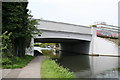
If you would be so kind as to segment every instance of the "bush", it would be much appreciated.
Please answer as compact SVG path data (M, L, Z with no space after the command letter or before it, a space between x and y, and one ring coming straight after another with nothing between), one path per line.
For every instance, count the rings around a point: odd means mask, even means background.
M2 61L2 65L12 65L12 61L8 58L3 58Z
M42 50L42 54L50 58L59 58L59 54L54 55L53 52L55 51L51 50Z
M16 57L14 56L11 58L6 57L2 58L2 68L8 68L6 69L11 68L21 68L27 65L34 57L32 56L27 55L21 58L22 57Z
M34 43L34 46L39 46L40 48L40 43Z
M42 52L44 55L53 54L53 50L42 50Z

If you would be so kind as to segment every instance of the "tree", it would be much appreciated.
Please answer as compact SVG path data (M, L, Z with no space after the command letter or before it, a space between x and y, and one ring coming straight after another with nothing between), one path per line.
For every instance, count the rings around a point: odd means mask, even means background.
M3 55L7 56L5 55L11 55L6 52L12 53L12 46L11 42L10 37L12 34L12 32L8 33L8 31L7 31L5 32L1 35L0 36L1 40L2 38L2 44L0 44L0 50L4 51L6 53Z
M27 9L28 2L3 2L2 5L2 19L3 27L2 32L8 31L9 32L7 33L12 32L12 37L10 37L11 40L13 45L14 55L22 57L20 56L24 56L26 47L29 47L31 40L33 34L40 33L40 31L34 26L37 24L38 20L31 18L33 17L29 14L31 13L27 13L30 11Z

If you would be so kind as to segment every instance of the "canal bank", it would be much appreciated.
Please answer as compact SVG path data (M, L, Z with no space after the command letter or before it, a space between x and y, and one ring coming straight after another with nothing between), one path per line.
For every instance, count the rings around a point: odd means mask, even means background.
M56 63L55 60L49 59L47 59L43 61L41 65L41 78L75 78L75 77L74 73L69 71L69 69L63 67Z

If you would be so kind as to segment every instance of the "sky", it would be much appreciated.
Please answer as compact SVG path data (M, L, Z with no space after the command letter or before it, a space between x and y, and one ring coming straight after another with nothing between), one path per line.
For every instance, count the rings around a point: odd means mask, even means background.
M30 11L31 9L31 14L32 14L34 18L39 19L54 21L68 23L74 24L87 26L95 24L95 22L105 22L110 25L118 26L118 4L119 0L27 0L29 1L28 8Z

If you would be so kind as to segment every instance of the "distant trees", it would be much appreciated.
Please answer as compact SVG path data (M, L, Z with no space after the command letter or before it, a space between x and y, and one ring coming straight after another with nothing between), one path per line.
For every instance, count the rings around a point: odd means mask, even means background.
M40 33L40 31L34 26L38 24L38 20L31 18L33 17L29 14L31 13L27 13L30 11L27 9L28 2L3 2L2 5L2 27L3 25L2 29L2 33L4 33L6 30L8 33L12 32L12 36L11 34L10 39L13 47L12 50L13 48L13 53L15 56L19 56L20 57L24 56L25 52L25 48L28 47L29 47L31 40L33 34Z

